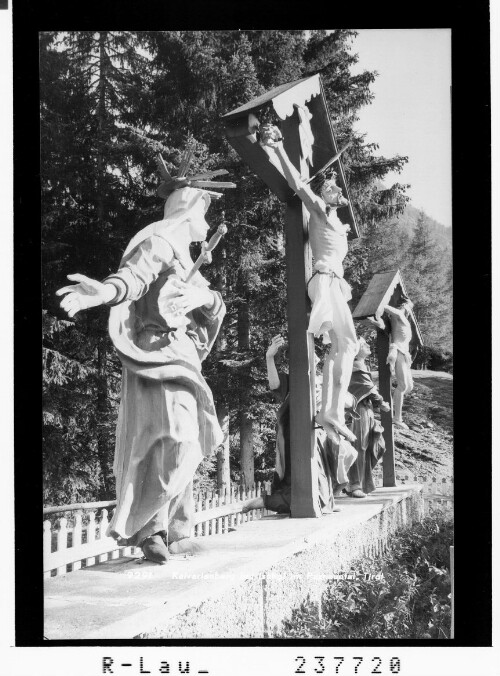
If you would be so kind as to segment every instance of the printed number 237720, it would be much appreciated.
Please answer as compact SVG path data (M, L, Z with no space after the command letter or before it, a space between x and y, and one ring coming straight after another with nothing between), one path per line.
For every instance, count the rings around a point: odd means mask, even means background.
M382 660L382 658L375 656L371 658L363 657L352 657L352 658L315 656L313 659L302 656L295 657L296 667L294 674L324 674L328 676L336 674L340 674L344 676L376 674L382 675L399 674L401 669L401 662L399 657L392 657L387 660Z

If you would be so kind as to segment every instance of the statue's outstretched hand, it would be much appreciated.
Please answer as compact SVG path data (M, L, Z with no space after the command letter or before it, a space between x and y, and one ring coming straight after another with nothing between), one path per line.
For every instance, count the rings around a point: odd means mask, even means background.
M170 313L176 315L185 315L192 310L198 307L205 306L211 306L214 302L214 298L208 287L199 287L185 282L175 277L171 277L167 282L163 288L159 301L161 314Z
M260 137L259 142L261 146L270 148L274 148L282 143L282 135L278 127L274 125L270 124L265 124L260 127L259 132Z
M266 357L275 357L279 350L285 346L285 341L281 334L273 337L270 345L266 353Z
M65 295L60 304L61 308L66 311L69 317L73 317L78 311L106 303L116 295L116 288L111 284L105 284L80 274L74 274L66 276L70 280L78 283L63 287L55 293L59 296Z
M367 325L370 325L380 329L383 330L385 329L385 325L384 321L381 317L369 316L363 321L370 323Z

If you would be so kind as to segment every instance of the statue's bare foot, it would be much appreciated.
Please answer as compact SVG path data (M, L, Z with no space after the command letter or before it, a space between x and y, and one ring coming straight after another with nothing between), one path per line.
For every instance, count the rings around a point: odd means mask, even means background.
M192 538L184 538L174 542L169 545L168 550L171 554L183 554L198 555L203 553L206 551L206 547Z
M352 491L351 496L355 498L363 498L367 497L366 493L365 493L360 489L354 489L356 490Z
M332 508L332 512L338 512L342 511L342 508L340 506L334 505Z
M144 556L149 561L162 565L166 564L170 556L167 548L163 539L159 533L157 533L145 539L140 545Z
M397 419L393 419L393 424L403 429L409 429L408 425L404 422L401 420Z
M336 435L341 435L353 444L356 440L356 436L349 430L345 424L331 418L326 418L325 415L324 420L323 427L327 435L331 437L336 442ZM332 435L332 430L336 433Z

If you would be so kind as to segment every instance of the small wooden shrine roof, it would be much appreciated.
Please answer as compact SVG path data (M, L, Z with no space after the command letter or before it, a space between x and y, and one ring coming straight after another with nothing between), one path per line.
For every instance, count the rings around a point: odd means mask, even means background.
M375 273L372 278L367 288L356 307L353 313L353 318L358 320L366 318L370 316L381 316L386 305L391 305L391 301L399 284L403 293L408 297L400 271L397 269ZM414 337L421 347L423 345L423 341L417 321L412 310L410 310L410 322L412 326Z

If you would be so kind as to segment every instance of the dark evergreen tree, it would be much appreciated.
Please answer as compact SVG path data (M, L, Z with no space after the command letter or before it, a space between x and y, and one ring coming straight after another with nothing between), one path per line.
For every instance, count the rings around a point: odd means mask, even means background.
M41 123L42 239L44 255L43 304L46 311L44 342L47 364L45 391L46 412L54 410L56 402L65 401L56 417L46 417L45 468L60 467L63 453L71 464L63 467L69 477L75 475L74 468L98 467L97 480L88 482L85 497L113 497L111 472L120 366L107 337L107 312L102 308L78 316L74 322L57 323L56 318L62 316L54 292L67 282L66 275L77 271L95 278L102 278L117 266L124 244L141 221L141 209L150 210L147 187L153 173L154 159L146 154L144 144L124 126L141 118L142 68L147 62L137 49L138 39L133 33L99 32L43 33L40 40L41 86ZM66 481L58 499L72 500L83 496L76 483ZM74 443L77 436L81 441L77 448ZM78 379L67 376L78 372ZM53 490L50 499L57 498Z
M450 350L452 333L451 329L452 307L451 278L451 259L449 252L442 245L438 244L432 232L429 221L421 210L416 227L402 266L403 277L406 283L408 292L414 304L413 310L422 332L425 345L429 347Z

